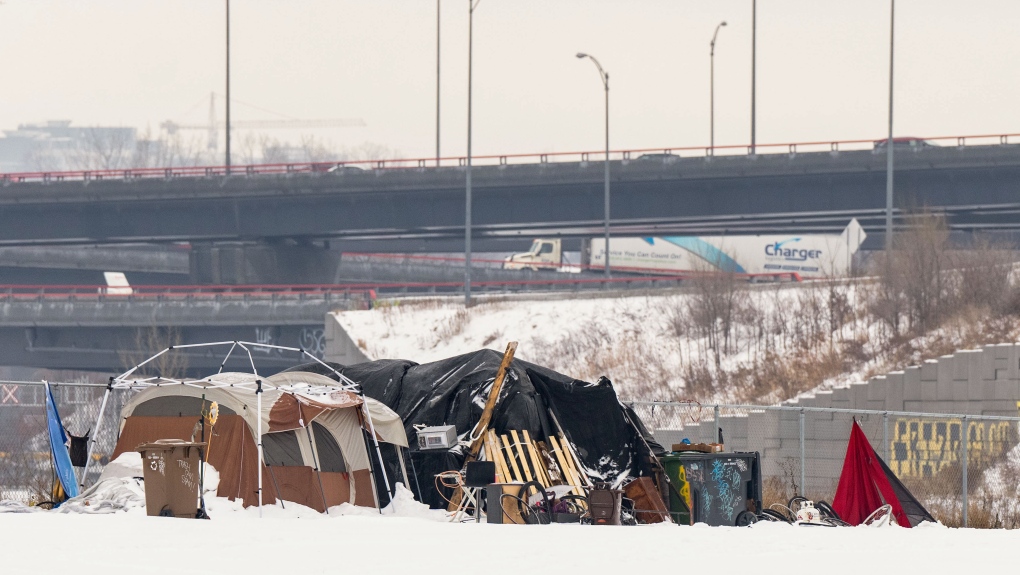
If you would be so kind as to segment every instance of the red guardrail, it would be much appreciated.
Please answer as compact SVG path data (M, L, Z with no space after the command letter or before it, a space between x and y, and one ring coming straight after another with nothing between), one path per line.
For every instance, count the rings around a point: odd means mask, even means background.
M460 281L441 282L354 282L346 284L299 285L234 285L174 286L144 285L125 287L114 287L102 285L0 285L0 301L78 300L132 299L151 300L222 299L279 299L340 298L373 302L381 291L402 291L433 292L439 290L458 290L464 286ZM479 289L525 289L531 287L557 288L602 285L608 287L635 284L673 284L698 277L696 273L666 275L626 275L607 278L593 275L543 279L472 281L472 287ZM749 281L763 278L782 281L801 281L800 275L791 272L772 274L739 274L738 277Z
M0 285L0 300L39 299L88 299L113 298L164 299L225 298L250 298L254 297L277 298L299 298L337 296L370 300L376 297L370 286L359 287L344 285L142 285L126 287L99 285Z
M342 172L353 169L384 170L466 165L467 158L463 156L417 158L261 164L226 166L176 166L153 168L130 168L87 170L22 172L0 174L0 182L7 183L69 181L194 178L224 176L284 175L289 174ZM642 148L610 151L610 159L628 160L643 154L661 154L681 157L819 152L837 152L841 150L870 150L885 139L857 139L851 140L758 144L753 147L747 144L709 147L693 146ZM526 153L472 156L472 164L477 166L580 161L603 161L605 151L571 152ZM897 138L898 141L907 139L928 142L934 145L962 147L969 145L1004 145L1020 138L1020 134L986 134L962 136L943 136L923 138Z

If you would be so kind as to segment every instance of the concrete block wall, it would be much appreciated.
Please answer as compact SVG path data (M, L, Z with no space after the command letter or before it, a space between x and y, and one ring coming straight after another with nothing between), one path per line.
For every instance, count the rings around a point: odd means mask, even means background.
M792 406L971 415L1020 416L1020 345L1011 343L961 351L841 388L819 392L785 403ZM667 448L684 437L707 439L717 426L723 429L727 451L761 451L764 476L785 477L792 475L799 483L800 469L799 411L754 411L732 415L723 414L718 422L714 422L710 411L699 425L687 425L683 431L658 430L657 436L669 435L670 441L662 443ZM883 440L885 425L881 414L858 418L874 448L893 468L912 473L925 467L917 461L929 462L935 456L950 460L934 463L943 465L956 461L959 443L948 436L922 437L923 433L950 433L953 428L959 433L959 420L926 418L911 428L914 418L888 416L888 446ZM804 412L806 493L813 497L830 499L841 469L853 417L849 414ZM1017 425L1011 424L1012 433L995 432L991 422L971 421L970 430L983 438L969 443L972 454L985 453L997 454L1012 447L1009 443L1017 438ZM951 444L952 449L933 452L931 446ZM992 441L989 437L1009 437ZM933 423L924 431L926 422Z

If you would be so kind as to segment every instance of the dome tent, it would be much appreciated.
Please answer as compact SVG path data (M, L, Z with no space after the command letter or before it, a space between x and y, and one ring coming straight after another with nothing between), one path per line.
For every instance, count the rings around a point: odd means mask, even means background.
M110 382L110 389L138 389L121 411L121 429L113 457L154 439L188 439L196 436L203 413L214 400L219 406L219 418L213 431L207 429L204 441L209 441L208 462L221 472L217 495L240 500L247 506L284 500L293 501L322 511L344 502L377 508L381 501L372 476L377 470L386 473L378 464L379 442L393 444L397 453L408 444L400 418L383 404L362 395L359 387L345 378L336 380L314 373L291 372L265 377L259 376L253 366L252 373L219 373L201 379L131 378L137 367ZM235 343L243 349L256 344Z

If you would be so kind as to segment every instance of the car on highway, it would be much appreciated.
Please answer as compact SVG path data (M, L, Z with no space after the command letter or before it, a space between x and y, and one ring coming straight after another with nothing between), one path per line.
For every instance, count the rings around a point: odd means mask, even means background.
M894 137L893 142L894 150L908 149L916 151L934 147L938 145L928 140L915 137ZM874 151L884 151L888 143L888 138L874 141Z

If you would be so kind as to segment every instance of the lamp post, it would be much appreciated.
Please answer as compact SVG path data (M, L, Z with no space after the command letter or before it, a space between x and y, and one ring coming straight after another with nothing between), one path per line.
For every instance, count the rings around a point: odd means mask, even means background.
M606 280L611 278L609 249L610 237L610 160L609 137L609 88L608 81L609 77L595 57L584 53L579 53L575 56L580 59L590 59L596 67L604 86L605 94L605 150L604 173L604 220L605 262L604 271Z
M714 155L714 68L714 50L719 29L727 25L726 21L722 21L716 28L710 44L710 155Z
M750 152L752 155L756 153L756 0L752 0L752 67L751 90L751 139Z
M894 181L893 156L894 150L893 127L893 88L894 40L894 30L895 0L891 0L890 27L889 82L888 138L886 146L887 150L887 165L886 174L887 178L886 193L885 244L887 259L893 246L893 201Z
M471 303L471 240L472 230L471 226L472 206L472 58L473 36L473 13L481 0L468 0L469 6L469 38L467 120L466 190L465 209L465 307L470 307Z
M226 116L225 123L225 164L227 173L229 176L231 163L231 120L230 107L231 103L230 86L230 0L225 0L226 8L226 83L225 112Z
M436 45L436 166L439 167L440 163L440 70L440 27L441 5L441 0L436 0L436 12L437 16L436 21L437 26Z

